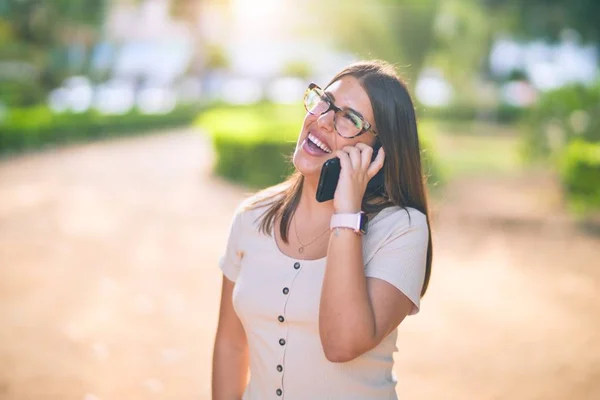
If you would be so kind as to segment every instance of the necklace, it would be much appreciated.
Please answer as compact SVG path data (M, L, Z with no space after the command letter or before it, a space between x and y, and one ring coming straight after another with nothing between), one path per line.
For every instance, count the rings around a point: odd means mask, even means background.
M296 218L294 216L294 229L297 239L301 246L298 248L298 252L302 254L304 250L304 248L310 245L322 237L326 233L330 230L329 228L317 237L307 244L303 244L300 239L297 230L296 222Z

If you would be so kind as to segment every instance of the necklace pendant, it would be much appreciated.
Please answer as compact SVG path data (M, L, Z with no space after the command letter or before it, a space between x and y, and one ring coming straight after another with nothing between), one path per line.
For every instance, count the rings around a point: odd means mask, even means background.
M304 246L300 246L302 247L299 247L298 251L300 252L298 253L303 253L304 249Z

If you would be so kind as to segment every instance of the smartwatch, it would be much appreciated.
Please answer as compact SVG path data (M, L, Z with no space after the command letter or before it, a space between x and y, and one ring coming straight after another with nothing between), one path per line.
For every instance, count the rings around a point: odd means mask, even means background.
M363 235L367 234L368 222L368 218L366 214L362 211L355 214L333 214L330 224L330 229L337 228L348 228L353 229L355 233Z

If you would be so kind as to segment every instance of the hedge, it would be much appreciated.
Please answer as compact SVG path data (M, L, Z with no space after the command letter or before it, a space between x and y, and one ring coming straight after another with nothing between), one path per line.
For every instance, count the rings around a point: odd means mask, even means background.
M522 126L524 155L531 161L549 162L559 172L565 196L572 210L579 214L600 208L600 165L598 151L600 143L600 81L594 85L588 86L580 84L567 86L544 94L534 106Z
M240 183L252 188L261 188L276 184L285 179L293 169L290 159L295 148L298 135L301 129L305 109L300 105L277 105L264 103L254 106L220 107L205 111L197 120L198 126L210 136L216 155L214 170L215 174L232 181ZM429 181L435 184L441 181L438 165L429 138L424 136L421 128L421 139L424 149L425 171L429 177Z
M45 106L39 106L30 108L10 109L5 119L0 124L0 154L13 153L40 148L45 146L99 138L127 134L142 133L148 130L179 126L191 123L198 114L200 110L199 106L179 106L169 113L165 114L143 114L136 110L123 115L103 115L94 111L90 111L82 113L69 113L55 114Z
M304 114L302 106L275 105L267 103L262 103L257 105L247 106L225 106L213 108L202 113L197 121L197 125L210 136L216 155L216 162L214 166L215 174L232 181L246 185L253 188L262 188L281 182L291 171L291 166L288 158L294 150Z
M588 212L600 210L600 142L596 143L591 143L578 139L573 141L569 144L560 158L560 173L565 190L566 196L569 203L573 210L580 214L584 214Z
M555 158L561 154L566 146L573 140L578 138L590 142L600 142L600 81L593 86L573 85L545 93L531 109L522 126L524 150L527 157L531 160L543 160Z
M474 121L474 120L494 122L502 124L510 124L519 121L527 113L528 109L510 106L511 105L502 104L494 108L485 109L471 105L463 105L458 104L444 107L429 107L421 105L417 105L417 113L420 118L456 122Z

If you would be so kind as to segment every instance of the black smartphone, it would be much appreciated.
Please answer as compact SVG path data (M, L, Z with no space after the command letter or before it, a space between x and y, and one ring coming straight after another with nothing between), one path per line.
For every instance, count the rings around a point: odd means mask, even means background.
M322 167L316 194L316 200L319 202L325 202L333 199L338 182L341 169L340 159L336 157L326 161ZM375 192L378 194L383 194L384 190L384 185L383 168L368 182L366 192ZM372 161L376 158L378 151L381 145L378 141L373 148L373 152Z

